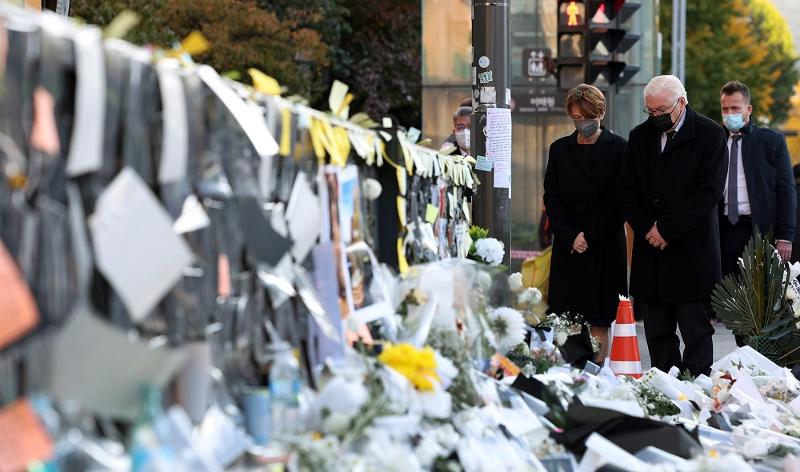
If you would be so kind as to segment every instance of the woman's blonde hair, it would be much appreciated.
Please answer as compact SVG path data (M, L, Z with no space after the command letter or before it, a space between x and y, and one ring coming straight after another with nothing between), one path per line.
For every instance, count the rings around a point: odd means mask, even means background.
M606 101L604 96L598 88L592 85L586 84L581 84L568 91L566 102L566 110L568 115L574 105L581 111L584 117L589 119L598 118L604 115L606 110Z

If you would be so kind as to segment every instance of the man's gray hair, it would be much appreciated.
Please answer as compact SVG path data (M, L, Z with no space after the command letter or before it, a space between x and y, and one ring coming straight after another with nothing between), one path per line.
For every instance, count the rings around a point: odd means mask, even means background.
M644 98L656 96L661 94L665 91L669 92L670 101L676 101L680 98L684 98L686 104L689 104L687 93L684 86L678 78L673 75L660 75L652 78L645 87L643 93Z
M453 119L454 123L459 117L471 116L472 112L472 108L470 107L460 107L453 115Z

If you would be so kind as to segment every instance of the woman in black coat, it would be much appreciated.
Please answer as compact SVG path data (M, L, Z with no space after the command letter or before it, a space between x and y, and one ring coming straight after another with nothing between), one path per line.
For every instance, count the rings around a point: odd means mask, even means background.
M554 236L548 300L551 312L559 314L568 312L581 315L591 326L591 333L600 339L601 348L596 360L602 361L607 353L609 327L615 316L620 294L627 294L626 244L622 216L616 202L615 193L618 176L622 167L626 144L625 139L600 126L605 113L605 98L597 87L582 84L570 90L567 96L566 111L575 122L576 130L571 135L558 139L551 145L544 183L544 200Z

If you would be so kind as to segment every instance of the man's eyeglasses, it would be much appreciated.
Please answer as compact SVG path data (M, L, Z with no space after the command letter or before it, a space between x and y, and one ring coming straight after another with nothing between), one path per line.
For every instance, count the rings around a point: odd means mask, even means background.
M672 113L676 107L681 97L679 97L672 106L667 109L663 107L658 108L654 110L650 110L645 106L642 110L644 113L650 116L656 116L663 115L668 113Z

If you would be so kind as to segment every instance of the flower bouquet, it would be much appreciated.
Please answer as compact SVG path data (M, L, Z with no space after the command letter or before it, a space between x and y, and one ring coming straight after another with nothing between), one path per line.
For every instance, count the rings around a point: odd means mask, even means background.
M592 361L595 355L600 349L598 340L591 336L588 323L584 322L581 315L567 312L562 314L550 314L535 328L540 329L550 328L553 334L553 342L560 350L565 360L576 367L582 369L588 361Z
M523 281L523 275L519 272L511 274L508 278L508 283L511 294L511 303L513 307L522 313L527 323L532 326L538 325L541 321L542 313L545 309L543 302L543 296L540 290L534 287L525 287Z
M488 230L474 225L469 229L469 237L472 242L468 254L468 258L475 261L487 264L491 266L500 266L505 255L504 243L488 236Z

